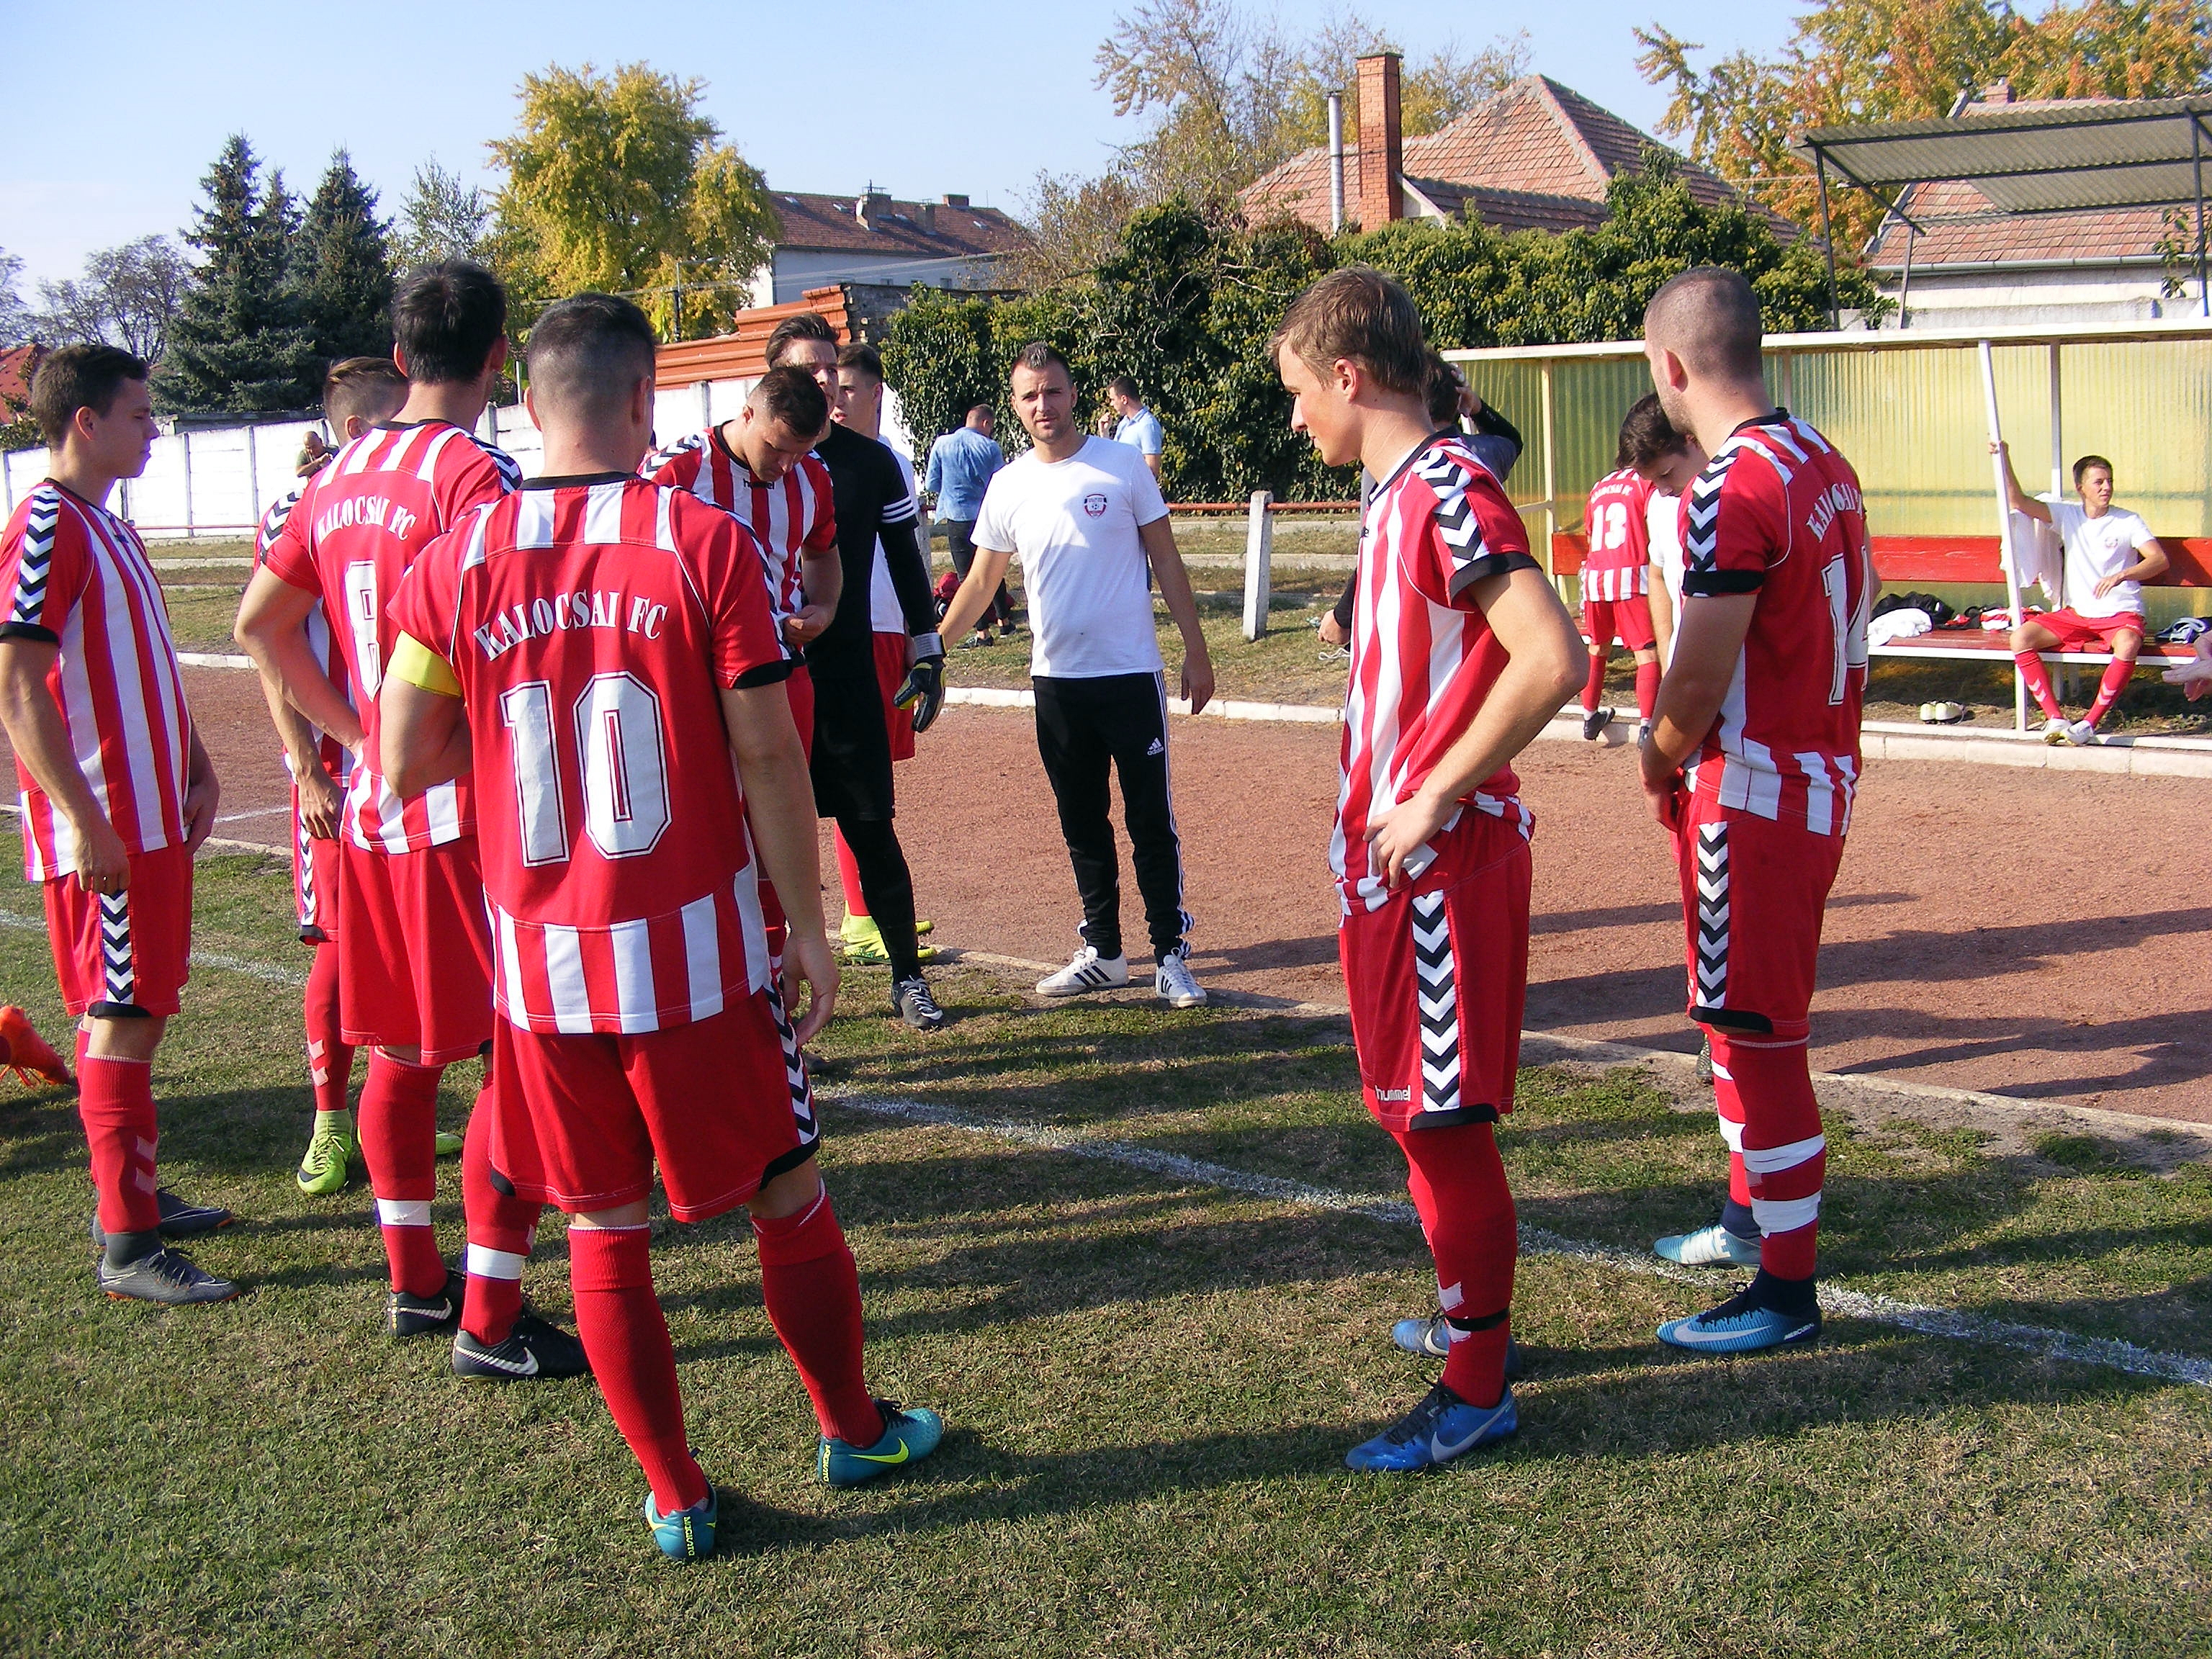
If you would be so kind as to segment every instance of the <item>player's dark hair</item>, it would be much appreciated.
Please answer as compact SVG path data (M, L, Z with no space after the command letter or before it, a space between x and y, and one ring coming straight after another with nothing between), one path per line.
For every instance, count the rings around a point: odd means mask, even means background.
M347 420L359 416L374 421L386 419L405 403L409 381L390 358L364 356L343 359L333 364L324 377L321 407L335 434L342 435Z
M1126 397L1133 401L1140 401L1138 386L1132 378L1126 375L1118 375L1109 381L1107 389L1109 392Z
M2103 456L2095 454L2084 454L2073 464L2072 474L2075 488L2080 489L2086 471L2092 467L2103 467L2109 476L2116 477L2116 471L2111 461Z
M1759 301L1742 273L1727 267L1705 266L1686 270L1660 287L1646 307L1644 331L1647 339L1674 353L1694 376L1744 383L1761 378L1763 326Z
M1639 471L1656 464L1668 455L1687 453L1689 441L1670 423L1656 393L1647 393L1631 407L1620 427L1614 469L1632 468Z
M1033 341L1020 348L1009 368L1010 378L1013 368L1027 368L1034 373L1042 374L1055 365L1067 376L1072 386L1074 379L1069 362L1056 348L1043 341Z
M872 345L857 342L842 346L837 356L836 364L839 368L858 368L881 384L884 379L884 365L879 353Z
M1431 352L1425 392L1427 412L1433 428L1458 428L1460 416L1460 398L1464 384L1456 368L1437 353Z
M77 410L88 408L103 417L109 414L125 381L144 381L150 373L146 361L105 343L68 345L44 356L34 372L29 398L29 410L48 447L58 449L71 428Z
M604 418L626 404L640 383L653 375L657 340L652 325L641 310L626 298L588 291L561 301L543 313L532 330L526 356L532 395L537 401L574 419Z
M823 341L836 344L836 334L828 321L818 313L811 311L796 313L778 323L768 337L764 349L764 360L772 368L779 364L788 348L799 340Z
M454 259L419 267L403 279L393 295L391 313L393 337L405 363L409 380L420 385L470 381L482 373L493 349L503 335L507 319L507 296L503 285L490 270L472 260Z
M749 398L765 415L783 426L794 437L821 433L830 420L828 398L819 383L805 370L788 365L771 368L756 385Z
M1286 348L1317 373L1326 374L1335 361L1348 360L1359 365L1379 387L1394 393L1426 398L1431 358L1416 307L1407 291L1394 280L1370 268L1347 266L1318 279L1297 296L1269 342L1271 356Z

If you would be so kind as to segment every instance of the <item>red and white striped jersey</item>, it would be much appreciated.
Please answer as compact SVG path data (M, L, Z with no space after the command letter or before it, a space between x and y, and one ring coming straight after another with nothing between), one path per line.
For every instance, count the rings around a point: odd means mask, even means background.
M0 638L36 639L60 647L46 683L62 715L73 757L106 817L131 854L152 852L184 842L183 805L193 732L162 596L139 536L124 520L49 480L35 487L17 507L0 538ZM76 871L80 850L76 834L18 758L26 878L35 884Z
M1606 475L1592 489L1586 508L1587 559L1582 574L1582 596L1584 602L1620 600L1648 592L1649 546L1645 514L1653 487L1633 470L1625 468Z
M1686 495L1683 512L1685 612L1703 596L1757 593L1756 607L1723 706L1691 769L1694 787L1727 807L1777 821L1786 816L1816 834L1841 836L1847 830L1860 768L1860 722L1868 661L1870 549L1859 482L1848 460L1808 423L1779 412L1739 426Z
M335 632L353 706L364 712L365 744L348 793L345 833L364 849L398 854L455 841L474 831L470 781L446 782L404 804L390 789L377 767L378 723L374 702L394 636L387 601L421 550L478 506L518 487L520 471L513 459L451 422L434 421L378 427L343 447L302 489L301 498L270 544L264 561L280 578L319 597L325 617L341 620Z
M310 647L318 664L335 684L348 690L350 705L350 678L329 624L322 603L319 599L309 613L305 627ZM270 550L305 489L304 483L270 507L262 517L255 539L256 568L266 561ZM343 789L350 781L354 762L353 754L332 737L319 732L319 751L322 764Z
M720 688L776 683L792 672L760 582L754 538L733 518L675 489L611 474L604 478L536 483L478 513L424 553L392 600L394 623L450 666L466 708L479 779L478 849L494 930L495 1006L514 1025L543 1033L645 1032L703 1018L768 985L770 969L744 804L720 699Z
M1329 857L1346 905L1377 908L1388 897L1382 873L1372 862L1366 835L1372 822L1416 793L1448 747L1467 729L1508 659L1469 591L1481 579L1534 566L1522 523L1497 480L1458 433L1437 433L1418 447L1370 496L1363 517L1341 760L1340 791ZM1503 768L1468 799L1475 810L1516 822L1525 836L1532 822L1517 799L1517 779ZM1407 877L1416 878L1436 858L1433 844L1407 862Z
M718 426L691 435L645 459L640 476L654 483L673 486L734 514L752 532L760 550L761 563L778 635L787 654L798 660L802 649L787 641L781 624L804 605L803 555L831 551L838 543L830 471L817 455L809 453L772 483L758 483L743 459L730 450Z

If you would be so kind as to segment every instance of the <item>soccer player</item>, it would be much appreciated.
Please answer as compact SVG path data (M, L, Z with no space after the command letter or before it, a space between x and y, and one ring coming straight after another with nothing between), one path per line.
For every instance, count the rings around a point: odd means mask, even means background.
M1632 653L1636 668L1635 690L1639 716L1639 741L1649 727L1660 675L1656 641L1648 597L1650 555L1646 518L1653 488L1630 464L1627 428L1624 424L1613 471L1597 481L1588 498L1585 522L1589 551L1581 577L1583 631L1589 642L1589 663L1583 698L1584 739L1595 742L1615 717L1615 709L1600 704L1610 648L1616 638Z
M1621 443L1626 463L1651 487L1646 506L1646 534L1651 568L1658 574L1656 584L1647 577L1647 597L1662 669L1671 659L1674 623L1680 611L1683 561L1680 497L1704 469L1709 459L1693 436L1677 432L1667 418L1656 394L1646 394L1632 405L1622 425Z
M1390 278L1356 267L1326 276L1295 300L1272 342L1280 377L1295 401L1291 419L1330 466L1361 463L1380 483L1364 513L1338 812L1330 852L1342 911L1340 944L1365 1104L1407 1158L1408 1184L1435 1261L1447 1348L1443 1377L1403 1419L1346 1454L1352 1469L1405 1472L1445 1462L1515 1431L1518 1417L1505 1374L1517 1239L1514 1206L1494 1139L1494 1127L1511 1108L1526 985L1533 818L1519 799L1510 760L1540 731L1583 676L1581 637L1528 550L1525 529L1498 483L1456 431L1437 431L1424 403L1427 351L1412 298Z
M2017 622L2011 636L2013 652L2025 683L2046 717L2045 742L2080 745L2096 742L2099 724L2125 690L2142 644L2146 627L2141 585L2165 574L2171 561L2139 514L2112 506L2115 476L2111 462L2099 455L2084 455L2071 469L2079 503L2046 503L2025 493L2013 471L2007 445L1992 446L2002 459L2012 510L2054 526L2064 545L2063 607ZM2094 698L2082 720L2068 723L2039 652L2094 648L2112 653Z
M871 574L871 617L877 680L883 698L884 716L894 763L912 758L916 751L912 716L896 702L907 679L909 635L879 538ZM833 402L832 418L862 436L881 442L884 383L882 359L873 346L854 342L841 348L837 360L837 391ZM856 861L841 830L832 837L847 913L840 929L840 945L850 961L882 966L890 961L879 932L868 911ZM885 444L913 495L916 479L911 460L897 448ZM918 959L927 963L937 956L933 948L918 944ZM933 931L933 923L917 918L915 929L918 938Z
M1074 416L1075 389L1066 358L1041 341L1021 349L1010 375L1012 403L1035 447L993 477L976 527L977 558L942 624L956 638L981 611L1016 552L1023 558L1032 633L1031 668L1040 755L1054 796L1084 912L1080 945L1067 965L1038 981L1040 995L1073 996L1127 985L1129 973L1121 932L1119 865L1109 811L1111 778L1116 771L1155 959L1155 994L1175 1008L1202 1006L1206 994L1190 971L1180 846L1170 790L1165 682L1148 583L1155 574L1186 652L1179 690L1195 714L1212 697L1214 678L1189 582L1157 481L1133 447L1085 434Z
M807 646L806 659L816 688L816 729L810 762L818 814L835 820L857 867L860 889L889 959L894 1012L911 1028L927 1032L941 1029L945 1018L921 972L911 874L895 830L891 742L878 681L872 612L872 572L879 543L908 635L906 681L895 701L911 708L911 730L919 734L933 722L943 702L944 655L910 484L882 443L834 422L816 447L832 479L842 586L834 620ZM770 368L788 367L812 375L828 398L836 395L838 344L823 318L809 311L783 319L769 335L764 353Z
M79 1103L97 1195L95 1282L111 1296L176 1304L228 1300L240 1291L163 1243L229 1224L228 1210L187 1203L156 1182L157 1115L150 1066L188 974L194 851L212 830L219 787L189 712L161 593L137 533L104 506L117 481L143 474L156 434L144 361L108 345L71 345L48 355L33 375L30 408L50 451L51 473L14 510L0 545L0 718L17 759L27 878L41 887L52 954L65 1006L80 1018L76 1047Z
M355 1052L343 1036L338 995L337 907L338 822L343 792L350 779L354 757L337 738L318 731L271 684L263 687L292 780L295 908L299 938L314 951L303 1000L307 1061L315 1107L310 1142L295 1180L303 1193L323 1196L343 1189L357 1147L348 1098ZM322 389L325 417L342 443L351 443L398 413L407 398L407 380L390 359L360 356L333 364ZM343 662L319 602L306 623L314 653L333 684L344 684ZM264 560L307 486L305 481L264 514L256 539L256 566ZM309 477L328 465L331 450L302 458Z
M1681 615L1650 734L1641 748L1642 783L1654 815L1674 835L1686 920L1690 1017L1710 1034L1720 1129L1730 1152L1730 1188L1720 1230L1741 1241L1747 1218L1759 1232L1758 1273L1746 1289L1705 1312L1661 1326L1661 1341L1707 1352L1741 1352L1813 1341L1822 1327L1815 1292L1817 1225L1826 1150L1808 1064L1809 1014L1826 898L1840 861L1860 769L1859 735L1874 573L1860 484L1848 461L1811 426L1775 408L1762 376L1759 304L1741 273L1707 266L1679 275L1654 295L1644 316L1644 340L1654 384L1668 420L1712 457L1686 500ZM1703 1260L1740 1260L1724 1248Z
M432 1230L436 1094L445 1066L483 1051L492 1035L490 946L475 836L476 798L466 776L449 777L416 799L402 797L381 775L376 757L377 701L396 635L388 601L420 550L475 507L502 496L520 482L513 460L471 434L507 361L505 292L489 270L461 260L422 267L403 282L393 300L394 361L410 383L399 415L349 444L309 482L245 593L236 631L264 675L307 719L356 755L341 838L339 963L342 1036L374 1048L359 1107L359 1130L391 1272L386 1326L396 1338L453 1330L455 1374L491 1380L576 1375L584 1361L575 1340L521 1309L520 1278L540 1206L497 1190L484 1145L497 1072L488 1068L463 1152L463 1194L469 1241L467 1275L449 1271ZM345 684L333 680L307 629L317 606L335 618Z
M423 555L392 603L398 629L386 690L380 756L397 788L411 793L470 767L513 783L480 799L485 895L496 919L498 1021L493 1160L514 1191L568 1210L577 1324L612 1413L650 1482L644 1514L660 1549L682 1560L712 1553L719 1505L689 1446L667 1329L653 1289L647 1201L656 1165L674 1218L696 1222L746 1204L759 1245L763 1301L815 1403L821 1478L847 1486L929 1455L942 1434L936 1413L873 1400L863 1382L861 1311L855 1267L814 1162L818 1129L797 1047L830 1017L838 975L824 936L808 767L780 684L793 669L768 604L750 535L729 514L635 476L650 441L655 336L629 301L587 293L541 315L529 341L528 403L544 435L545 477L477 514ZM756 860L781 896L789 931L778 986L757 907Z

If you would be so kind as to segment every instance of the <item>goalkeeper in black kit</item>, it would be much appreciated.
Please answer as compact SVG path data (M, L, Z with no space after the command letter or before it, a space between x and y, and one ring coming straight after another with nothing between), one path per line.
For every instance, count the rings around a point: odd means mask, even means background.
M888 447L834 423L815 449L830 474L843 586L835 618L805 650L816 695L811 774L818 815L835 820L857 865L862 890L890 963L894 1012L910 1026L927 1032L941 1028L945 1020L921 972L915 928L915 898L910 872L895 831L891 747L876 667L871 614L872 574L878 540L911 641L908 676L897 701L919 733L934 720L944 700L943 656L916 502ZM828 322L808 312L787 319L770 334L765 354L769 368L791 366L814 376L834 401L836 391L838 343Z

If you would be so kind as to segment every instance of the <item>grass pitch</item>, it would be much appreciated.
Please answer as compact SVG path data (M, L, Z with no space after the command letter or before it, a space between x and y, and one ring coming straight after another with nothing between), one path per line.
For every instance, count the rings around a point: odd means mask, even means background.
M1330 1188L1379 1204L1403 1198L1395 1153L1357 1106L1344 1036L1332 1023L1226 1011L1175 1015L1142 996L1039 1009L973 969L938 975L954 1025L928 1040L887 1023L881 975L854 974L826 1048L853 1063L823 1160L860 1262L877 1391L945 1410L946 1446L909 1478L837 1496L812 1483L811 1414L764 1316L744 1220L659 1229L654 1255L702 1461L746 1498L725 1523L734 1553L690 1571L659 1563L636 1516L643 1484L589 1383L497 1389L452 1379L442 1345L381 1335L382 1262L364 1188L310 1200L290 1182L306 1126L284 874L271 861L222 857L202 865L198 974L158 1068L166 1177L245 1218L197 1254L254 1289L226 1307L162 1313L93 1291L80 1141L69 1097L0 1085L0 1649L28 1653L1094 1654L1933 1655L2202 1653L2212 1623L2212 1390L1842 1319L1812 1351L1731 1362L1661 1351L1653 1326L1722 1294L1556 1254L1523 1258L1515 1322L1531 1354L1517 1440L1421 1479L1352 1477L1340 1455L1419 1396L1432 1371L1389 1346L1387 1323L1432 1301L1416 1231L1079 1155L1106 1142ZM2203 1355L2212 1352L2212 1181L2200 1164L2151 1172L2076 1136L2021 1152L1902 1121L1832 1132L1826 1253L1840 1281L1907 1299ZM1720 1158L1709 1118L1630 1070L1530 1072L1503 1143L1525 1223L1626 1250L1709 1213ZM0 987L63 1035L32 893L0 896ZM528 1288L549 1315L568 1316L564 1229L549 1215ZM862 1109L896 1100L1006 1130L986 1133ZM439 1225L459 1243L458 1172L443 1166ZM464 1066L445 1108L457 1125L475 1079Z

